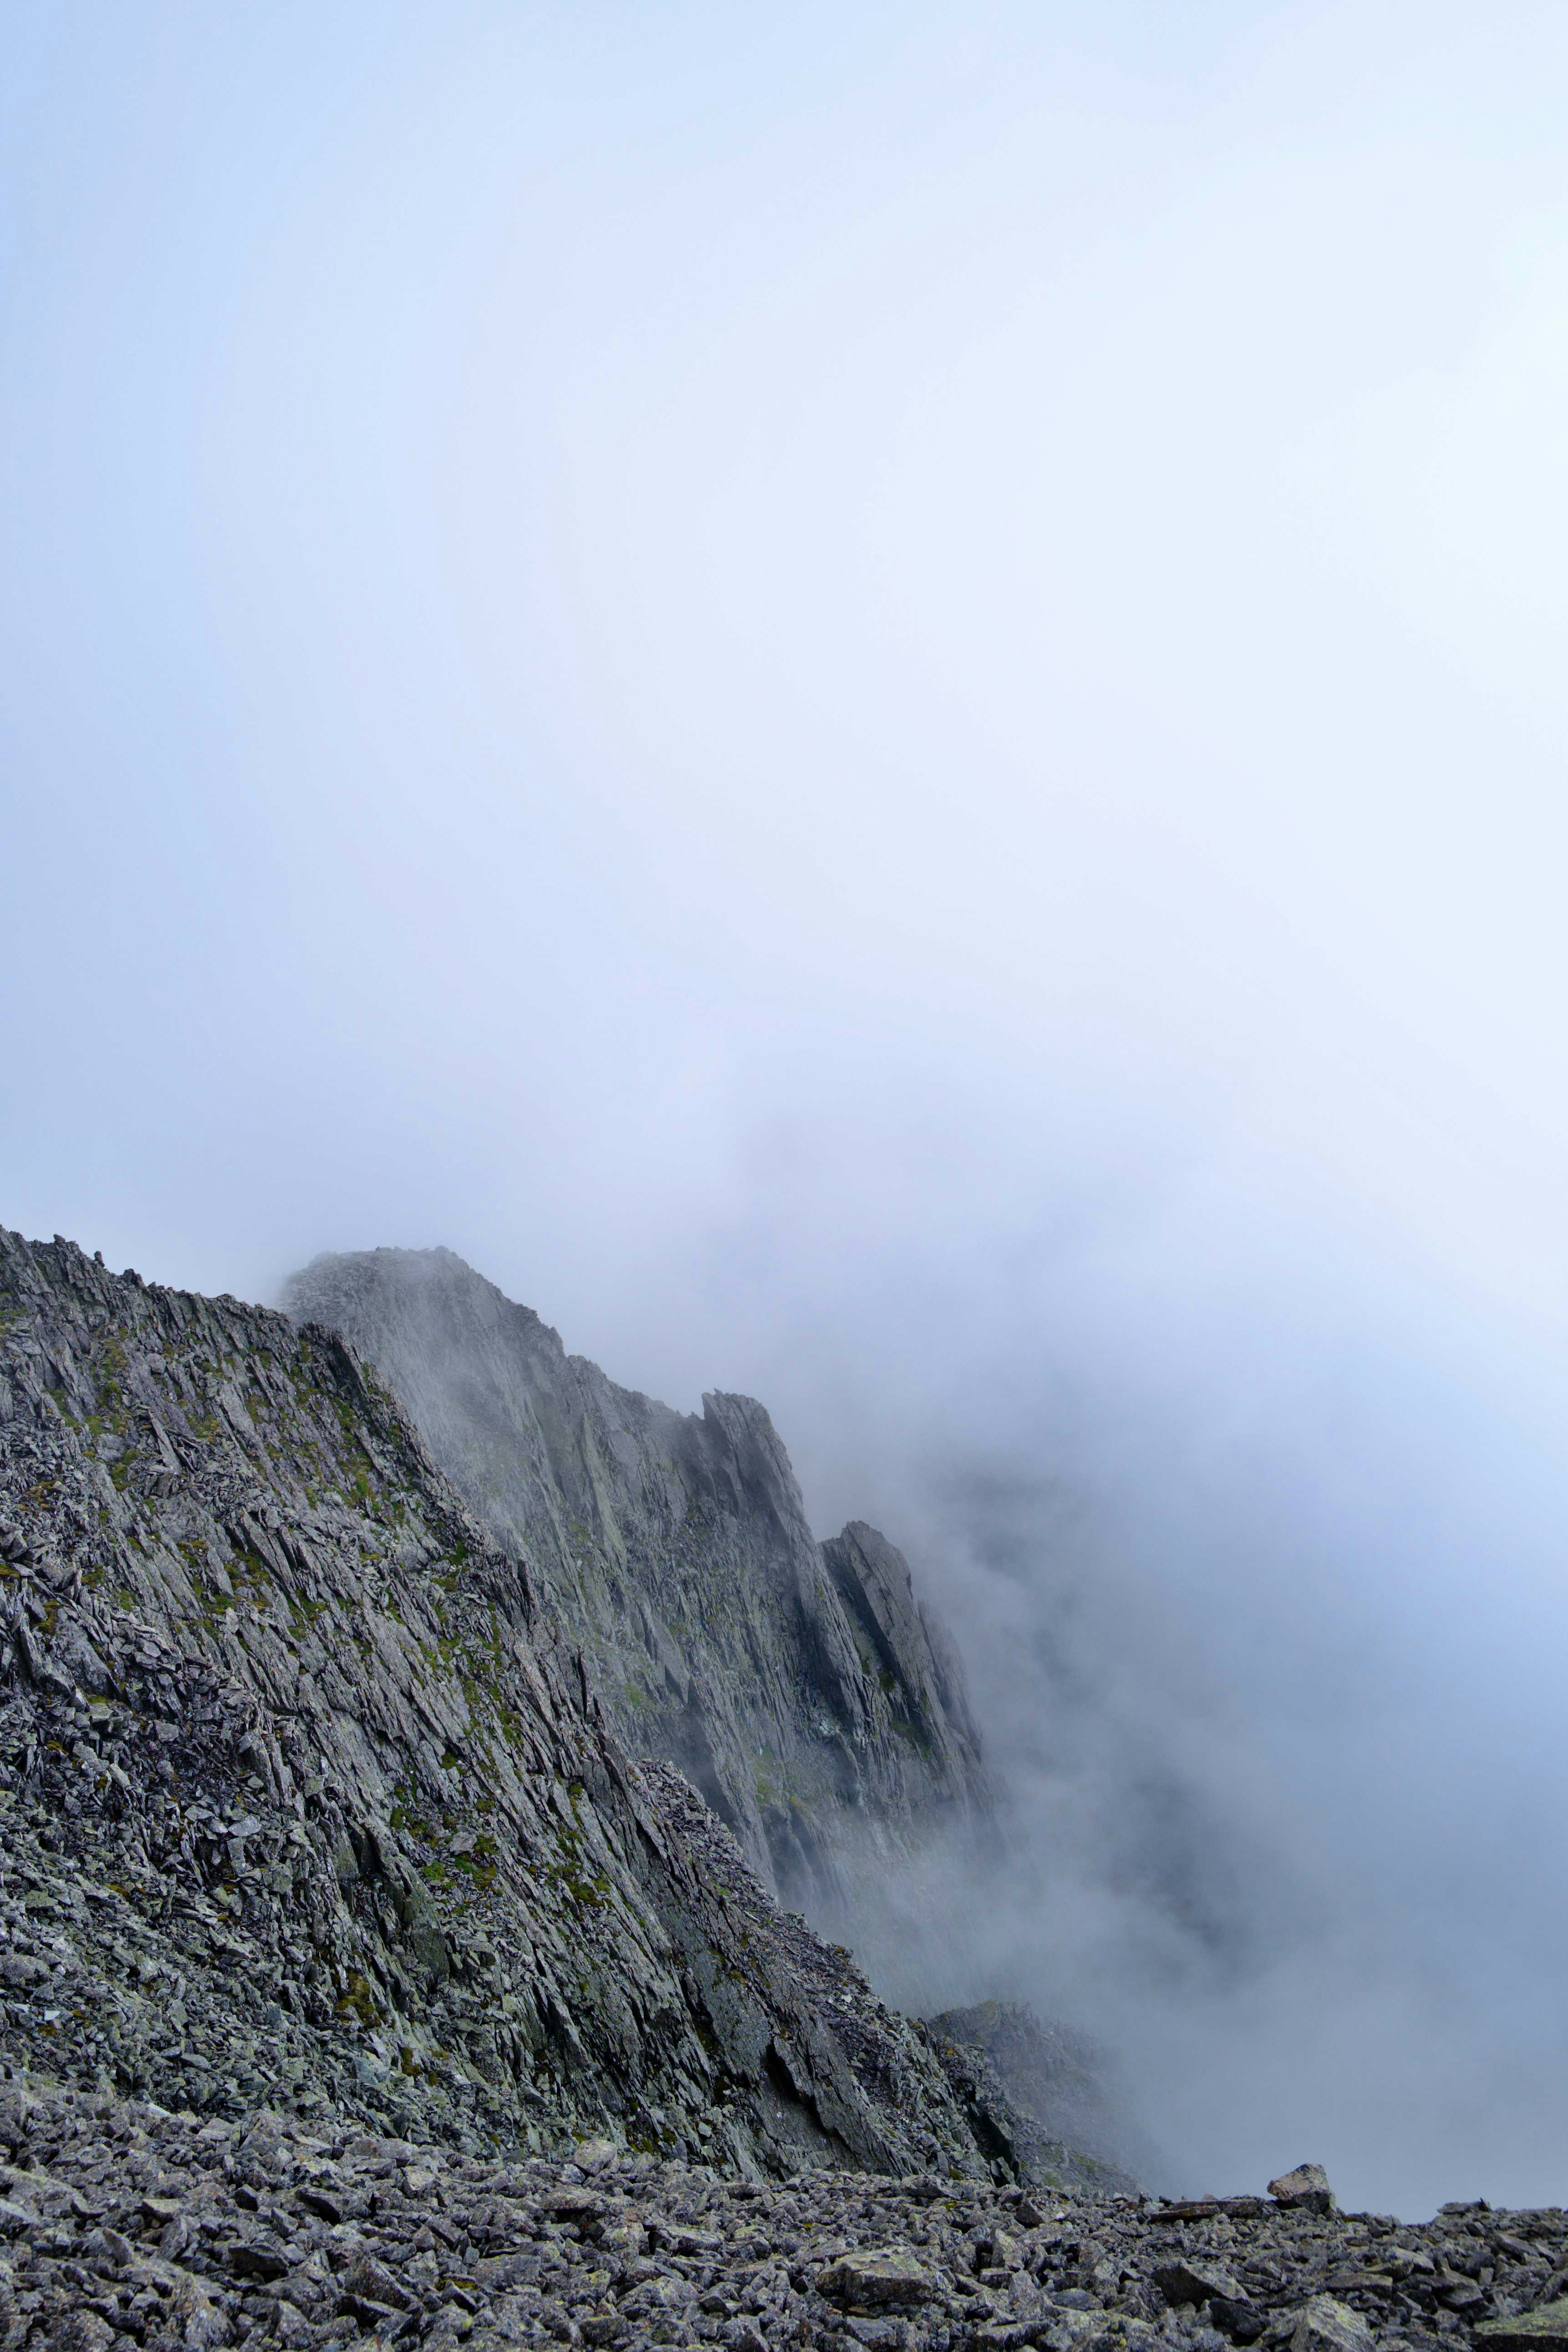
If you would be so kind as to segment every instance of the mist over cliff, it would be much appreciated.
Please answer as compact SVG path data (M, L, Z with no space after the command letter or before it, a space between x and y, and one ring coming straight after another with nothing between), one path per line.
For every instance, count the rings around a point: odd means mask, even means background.
M957 1849L864 1909L855 1940L893 1997L920 2005L1011 1993L1100 2032L1117 2053L1147 2129L1193 2187L1251 2175L1288 2132L1324 2150L1352 2195L1415 2212L1471 2170L1542 2197L1566 2160L1560 2120L1568 2071L1555 1958L1563 1927L1561 1545L1568 1484L1529 1360L1331 1229L1271 1218L1257 1194L1150 1183L1141 1197L1108 1180L1100 1215L1054 1219L932 1258L926 1234L813 1230L816 1305L797 1311L763 1380L825 1519L851 1488L908 1550L963 1652L988 1760L1010 1802L1011 1857L1000 1874ZM792 1290L782 1219L763 1253L770 1284Z
M1321 2158L1346 2196L1407 2210L1465 2193L1553 2200L1566 2172L1563 1528L1568 1525L1568 973L1563 902L1568 23L1550 7L1082 6L575 9L26 5L13 10L2 152L9 349L0 395L4 515L3 1219L197 1292L269 1299L316 1252L448 1246L627 1387L690 1413L706 1390L762 1398L793 1457L814 1539L866 1518L904 1552L963 1653L981 1741L1014 1808L1006 1870L938 1853L919 1879L871 1881L846 1935L915 2002L1018 1991L1110 2042L1171 2163L1221 2188Z
M994 1998L1024 2000L1101 2041L1142 2146L1142 2176L1186 2191L1251 2179L1298 2141L1316 2147L1350 2198L1415 2214L1471 2175L1510 2198L1544 2197L1563 2158L1567 2054L1556 1993L1563 1886L1551 1858L1563 1806L1558 1694L1563 1638L1552 1555L1568 1496L1542 1433L1502 1409L1504 1368L1314 1229L1268 1229L1260 1206L1226 1196L1223 1232L1197 1188L1183 1202L1103 1170L1085 1194L1099 1209L954 1243L890 1217L902 1134L890 1117L881 1133L875 1226L847 1217L846 1186L814 1188L804 1140L763 1224L650 1266L626 1336L645 1366L705 1350L772 1401L818 1527L874 1513L909 1550L921 1598L963 1654L1003 1843L928 1831L911 1862L875 1831L835 1885L805 1893L814 1920L854 1947L884 1996L921 2015ZM487 1385L486 1356L447 1337L428 1363L426 1414L457 1402L480 1429L502 1392ZM324 1261L305 1294L342 1318L338 1291L398 1257ZM401 1353L382 1349L388 1377L420 1397L419 1318L406 1317ZM642 1675L640 1636L610 1630L610 1654ZM350 1333L375 1356L376 1317L362 1305Z

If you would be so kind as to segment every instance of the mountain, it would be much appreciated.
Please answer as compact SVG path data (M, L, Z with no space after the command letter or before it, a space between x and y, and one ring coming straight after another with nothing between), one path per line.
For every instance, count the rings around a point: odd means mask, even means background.
M654 2154L707 2158L742 2176L842 2165L989 2179L1020 2177L1017 2118L953 2083L935 2038L878 2001L846 1954L776 1907L726 1828L672 1765L630 1759L541 1579L479 1528L396 1403L336 1335L274 1312L116 1277L70 1243L32 1244L0 1229L0 1916L5 1937L0 2060L8 2070L221 2117L263 2105L461 2147L560 2147L585 2129ZM762 1423L719 1412L709 1461L748 1465L782 1518L793 1492Z
M871 1527L854 1522L825 1545L814 1539L786 1452L763 1406L742 1396L710 1394L695 1417L619 1386L448 1250L381 1250L317 1258L287 1288L289 1313L334 1328L390 1387L494 1543L526 1564L582 1652L616 1736L630 1753L676 1764L730 1829L754 1869L784 1900L832 1906L849 1874L877 1867L942 1825L990 1834L991 1801L957 1664L942 1632L917 1604L905 1559Z

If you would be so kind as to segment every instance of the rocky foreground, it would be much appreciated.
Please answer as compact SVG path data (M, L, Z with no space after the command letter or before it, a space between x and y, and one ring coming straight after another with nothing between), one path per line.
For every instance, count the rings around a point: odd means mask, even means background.
M0 2092L1 2336L28 2352L107 2352L134 2345L186 2352L244 2343L306 2347L576 2345L893 2347L893 2352L1009 2352L1027 2345L1068 2352L1223 2352L1229 2342L1310 2352L1370 2352L1373 2342L1418 2347L1474 2333L1489 2352L1556 2351L1568 2338L1568 2305L1554 2304L1568 2220L1562 2210L1499 2214L1479 2204L1448 2208L1426 2227L1258 2198L1188 2202L992 2190L950 2179L813 2171L766 2183L628 2154L602 2140L580 2146L569 2162L468 2155L353 2130L312 2131L265 2109L238 2121L15 2084Z

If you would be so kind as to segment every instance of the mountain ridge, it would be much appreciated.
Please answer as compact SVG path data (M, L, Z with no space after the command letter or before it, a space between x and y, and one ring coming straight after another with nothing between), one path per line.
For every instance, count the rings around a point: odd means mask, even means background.
M583 1650L618 1736L629 1752L672 1762L698 1787L780 1898L842 1911L848 1881L958 1823L974 1837L994 1836L993 1801L957 1659L944 1631L916 1599L907 1560L863 1521L817 1543L788 1455L763 1404L714 1391L692 1416L620 1385L449 1250L379 1250L318 1256L285 1286L287 1310L335 1328L397 1395L435 1456L496 1541L526 1560Z
M710 2158L745 2176L825 2165L1016 2179L1027 2168L1005 2100L957 2090L933 2037L877 2000L847 1955L775 1906L729 1832L672 1766L634 1762L615 1738L584 1659L521 1561L489 1544L395 1401L336 1334L271 1311L113 1276L70 1243L35 1244L0 1229L0 1875L69 1934L5 2005L0 2060L201 2113L237 2114L258 2097L461 2145L543 2147L592 2128L652 2152Z

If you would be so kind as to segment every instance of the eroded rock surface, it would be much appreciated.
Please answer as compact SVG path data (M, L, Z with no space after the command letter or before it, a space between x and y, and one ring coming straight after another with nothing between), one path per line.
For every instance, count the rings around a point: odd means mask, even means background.
M872 1528L855 1522L825 1546L814 1540L789 1460L763 1407L746 1397L712 1393L695 1417L620 1387L448 1251L384 1250L318 1258L289 1284L289 1310L338 1329L391 1388L492 1538L526 1559L584 1653L615 1731L630 1754L674 1762L731 1828L755 1867L785 1901L843 1897L846 1873L873 1867L921 1834L962 1822L986 1834L991 1807L958 1668L942 1630L918 1606L904 1558Z
M226 1299L208 1300L111 1276L73 1246L0 1234L0 2057L204 2114L233 2115L263 2097L382 2131L529 2148L597 2125L652 2151L712 2156L752 2173L816 2163L994 2170L922 2031L877 2000L850 1961L773 1906L729 1835L673 1769L631 1763L605 1719L582 1658L521 1563L487 1542L397 1408L333 1334Z

